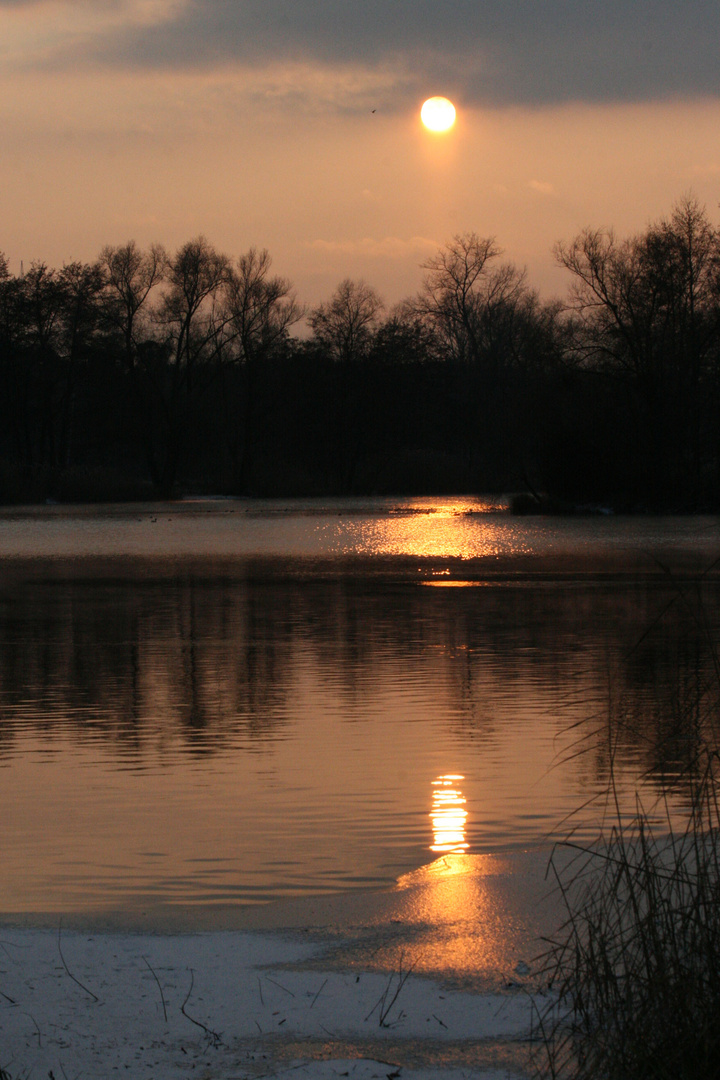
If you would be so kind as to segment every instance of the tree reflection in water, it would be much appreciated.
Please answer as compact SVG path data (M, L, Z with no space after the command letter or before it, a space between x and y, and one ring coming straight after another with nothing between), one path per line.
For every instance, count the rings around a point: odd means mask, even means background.
M39 897L68 872L62 857L91 868L100 851L122 850L128 888L214 903L383 882L427 860L431 852L481 852L538 842L588 795L605 790L610 768L609 744L629 788L645 773L657 785L682 774L714 710L689 708L695 685L705 686L705 705L713 695L718 586L708 579L703 588L704 624L668 585L653 581L564 578L484 581L467 588L425 588L407 571L376 577L345 571L327 575L276 573L266 562L249 560L213 570L126 574L72 572L5 580L0 600L0 763L6 766L4 793L18 846L12 866L25 867L29 845L48 847L53 870L33 885ZM38 785L26 803L15 788L24 782ZM108 895L119 886L107 882L121 871L105 867ZM435 778L436 795L430 806L428 784Z

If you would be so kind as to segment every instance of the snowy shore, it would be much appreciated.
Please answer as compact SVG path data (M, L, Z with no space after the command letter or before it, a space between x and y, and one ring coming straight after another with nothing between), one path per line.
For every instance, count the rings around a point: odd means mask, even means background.
M248 912L244 928L173 934L6 925L0 929L0 1065L14 1080L52 1077L56 1080L102 1080L113 1075L170 1080L181 1078L307 1077L402 1078L406 1080L490 1080L527 1075L528 1039L531 1027L532 954L552 914L540 853L523 853L513 857L461 856L422 869L389 892L293 902Z

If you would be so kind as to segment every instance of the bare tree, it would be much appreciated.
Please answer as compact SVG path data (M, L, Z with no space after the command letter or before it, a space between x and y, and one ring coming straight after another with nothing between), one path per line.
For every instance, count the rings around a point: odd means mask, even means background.
M248 252L240 257L235 268L230 268L225 285L225 303L231 335L236 345L238 362L251 364L269 353L286 338L289 328L304 316L304 309L297 301L291 282L285 278L270 275L272 260L267 249L250 248Z
M61 469L70 464L74 452L75 434L75 415L80 384L85 379L96 344L100 316L99 297L103 287L102 273L97 265L77 262L65 265L60 271L48 268L44 263L34 263L23 277L12 278L8 275L2 284L2 313L5 354L2 374L5 392L14 405L10 413L14 451L23 463L35 467Z
M62 455L58 442L58 417L62 411L60 406L62 377L61 366L62 293L57 272L42 262L33 263L22 279L18 281L13 315L16 327L13 372L13 391L20 426L19 433L23 460L32 466L56 466Z
M75 419L78 389L80 380L87 376L89 363L97 341L97 333L101 318L101 296L104 286L104 279L101 267L97 264L86 264L75 262L64 266L57 279L61 295L60 342L63 359L62 393L58 411L59 446L60 450L58 464L65 467L71 464L76 423Z
M147 314L148 303L152 292L164 280L168 262L167 254L161 245L152 245L146 252L139 249L135 241L130 239L126 244L116 247L105 246L101 251L99 262L105 277L105 297L104 312L106 320L122 335L126 368L132 369L136 366L140 332L147 332L148 323Z
M229 279L230 261L226 256L217 252L204 236L200 236L184 244L167 263L166 272L167 289L161 311L161 318L168 330L172 346L171 360L179 381L190 382L198 365L216 357L223 343L221 332L226 324L226 319L218 303L221 291Z
M363 280L344 279L338 286L330 301L317 307L310 313L308 320L319 342L333 358L342 363L350 363L363 358L367 353L372 337L372 332L384 307L382 300L372 287Z
M714 320L706 318L720 297L719 276L720 239L696 201L687 199L678 204L670 220L652 226L644 233L618 242L613 232L587 229L569 243L559 243L555 249L557 261L574 276L569 302L586 333L580 342L585 362L630 373L647 391L663 375L670 349L675 359L683 352L696 371L701 359L697 352L712 341L715 331Z
M501 352L507 349L507 333L518 304L526 296L525 273L510 264L495 264L503 252L493 237L483 238L472 232L456 236L422 267L426 272L421 293L414 302L415 309L434 329L442 345L451 358L474 365L496 366Z
M691 381L697 382L708 363L712 364L720 329L718 322L718 308L720 304L720 233L711 226L705 210L694 197L687 195L676 204L669 220L663 220L649 229L646 242L646 254L650 273L659 281L663 318L663 341L672 343L677 362L685 368Z
M148 382L154 393L157 412L147 429L149 462L153 482L164 498L172 494L183 455L190 453L192 432L190 417L199 400L214 378L226 348L227 317L220 302L222 291L229 277L230 263L226 256L220 253L201 235L185 244L165 264L165 292L156 314L158 329L164 336L162 356L156 357L157 350L150 350L142 362Z
M661 302L659 281L647 277L643 241L638 236L618 242L613 231L586 229L568 244L560 243L554 248L557 261L573 275L569 304L585 333L576 338L579 362L589 367L624 368L630 372L642 383L653 377L653 329Z
M541 306L536 295L527 287L525 271L501 261L502 251L494 237L481 237L471 232L457 235L424 264L425 275L420 293L409 304L409 309L430 328L436 341L435 354L451 364L449 392L457 396L456 437L460 441L469 475L477 476L479 483L494 483L502 461L508 459L511 434L507 420L519 412L510 405L518 395L518 372L534 363L531 356L542 336L537 332Z
M308 321L314 332L314 344L321 359L330 361L331 369L327 373L334 406L331 414L326 417L327 428L337 449L333 463L337 488L344 492L353 489L357 468L367 441L368 387L367 369L372 345L384 304L376 291L363 280L344 279L339 284L330 300L311 311Z
M236 267L230 269L224 287L224 307L232 360L241 368L243 397L240 409L241 424L237 414L230 423L231 439L231 454L236 485L245 489L251 484L257 423L257 390L263 367L287 341L289 329L304 316L304 308L298 303L291 283L288 279L270 274L272 259L267 249L253 248L239 258Z
M611 231L587 229L570 242L556 245L556 260L573 275L569 304L576 321L575 349L579 362L589 369L604 372L625 388L632 409L650 497L656 504L671 496L673 477L694 475L700 484L703 455L700 416L705 413L704 401L716 380L714 372L720 358L720 234L710 224L703 208L689 195L677 204L670 218L650 226L644 233L619 241Z
M59 337L62 306L58 272L41 262L34 262L21 280L19 322L25 343L38 353L45 356L59 349Z
M0 350L9 350L17 333L17 320L15 316L16 300L18 289L16 280L10 274L8 260L4 253L0 251Z

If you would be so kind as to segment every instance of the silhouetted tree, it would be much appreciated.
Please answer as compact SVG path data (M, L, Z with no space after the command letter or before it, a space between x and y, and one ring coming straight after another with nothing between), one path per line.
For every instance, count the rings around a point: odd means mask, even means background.
M164 379L163 369L167 363L169 349L161 344L161 329L157 324L157 306L152 304L165 277L169 260L163 246L153 245L146 251L141 250L133 239L121 246L102 248L99 259L105 282L102 304L105 326L118 338L120 362L124 373L122 385L127 403L132 442L141 444L142 456L157 487L161 483L156 451L158 415L158 404Z
M15 338L10 377L17 416L17 432L21 448L21 460L30 466L56 466L63 455L58 440L58 417L62 415L62 377L60 347L62 304L62 292L57 272L43 263L34 263L22 279L17 279L15 298Z
M128 370L135 369L137 362L138 345L151 334L149 307L151 294L164 279L168 264L168 257L161 245L153 245L146 251L140 250L133 239L118 247L107 246L102 249L99 259L99 264L104 274L105 286L103 312L106 320L120 335L123 343L124 363Z
M231 456L233 465L234 483L240 491L251 488L256 440L258 384L265 364L285 346L290 328L304 316L304 309L297 301L291 282L285 278L270 275L272 261L268 251L251 248L228 272L224 287L224 307L230 346L230 357L242 374L242 402L231 396L227 401L235 414L229 418Z
M317 307L310 312L308 319L318 341L332 358L344 363L356 362L366 357L372 338L372 334L384 305L378 294L364 280L355 281L346 278L338 286L330 301Z
M4 458L32 470L45 470L48 477L71 465L84 440L84 424L80 419L87 408L87 375L98 344L100 317L99 298L103 285L102 273L95 264L71 263L56 271L36 262L25 275L13 279L6 271L0 284L0 317L2 321L2 383L5 398L9 404L3 450Z
M456 420L470 474L481 487L493 487L512 474L510 465L517 448L510 437L508 421L517 419L518 371L530 363L528 351L536 337L536 324L546 317L536 295L526 286L525 273L511 264L498 262L502 252L493 237L482 238L473 232L456 236L423 266L426 272L421 292L407 306L433 330L439 354L455 367L456 381L450 392L456 403Z
M524 271L519 271L511 264L495 264L502 252L494 238L480 238L473 232L456 237L422 266L426 272L421 293L414 302L415 310L431 323L448 353L453 359L471 364L496 365L507 336L507 324L526 292Z
M692 196L686 196L677 203L669 220L663 220L648 230L647 249L651 271L660 281L662 327L657 334L660 360L673 406L671 414L675 429L672 438L681 484L695 489L695 497L704 502L709 481L714 487L715 477L708 473L708 460L717 458L718 440L716 414L720 350L720 233L710 225L705 211ZM707 410L711 398L714 406Z
M7 306L7 294L8 284L11 279L7 257L5 256L4 252L0 251L0 340L4 340L10 332L8 319L9 315L9 310Z
M612 231L586 230L572 241L555 247L557 259L574 277L569 304L579 324L574 343L579 366L601 372L616 383L623 429L632 431L635 439L627 464L627 485L637 501L656 506L678 506L697 498L706 487L711 456L716 466L717 450L707 445L708 431L717 425L707 414L706 401L716 393L713 372L718 352L720 325L720 292L718 285L720 238L695 200L687 197L676 206L670 219L649 227L645 233L618 242Z
M303 312L287 279L274 275L268 251L252 248L234 265L200 236L169 256L158 245L142 251L134 242L103 249L96 264L72 263L57 271L39 262L16 277L0 254L0 500L80 496L84 482L113 485L112 472L129 477L128 495L149 477L161 496L191 484L202 490L272 494L530 489L545 490L569 502L682 509L716 508L720 482L720 235L696 200L685 196L669 215L627 240L590 228L556 250L573 283L568 305L542 302L519 269L505 262L495 239L459 234L427 261L421 292L386 315L379 295L365 282L345 279L326 302L309 312L310 338L290 336Z
M316 342L322 352L337 366L331 377L335 385L335 408L326 421L332 425L333 441L337 447L336 466L336 484L340 490L352 490L359 461L368 442L367 408L369 400L367 358L383 306L382 300L372 287L362 280L345 279L338 286L328 303L322 304L310 312L308 321L314 332Z
M167 498L173 491L181 464L182 455L190 449L193 413L217 372L217 365L226 347L227 316L220 303L221 290L228 280L230 265L228 258L217 252L205 238L201 236L186 243L167 261L165 273L166 289L157 312L157 324L164 332L165 364L158 364L158 350L146 351L140 357L149 388L154 395L157 410L148 433L149 459L152 480L161 495Z
M104 286L104 278L100 265L75 262L64 266L58 277L61 306L59 324L59 339L63 376L57 417L58 433L58 450L56 463L63 469L72 463L75 437L78 430L77 413L80 406L78 399L80 383L86 379L90 363L95 351L101 319L100 299Z

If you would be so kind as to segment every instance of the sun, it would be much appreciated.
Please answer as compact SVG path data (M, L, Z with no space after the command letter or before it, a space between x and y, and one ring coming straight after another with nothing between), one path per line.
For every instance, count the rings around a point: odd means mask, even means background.
M445 132L451 129L456 119L456 109L450 100L441 96L434 96L425 101L421 110L421 120L426 128L434 132Z

